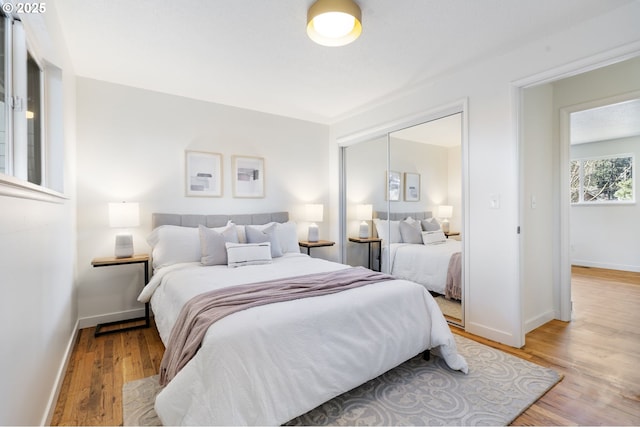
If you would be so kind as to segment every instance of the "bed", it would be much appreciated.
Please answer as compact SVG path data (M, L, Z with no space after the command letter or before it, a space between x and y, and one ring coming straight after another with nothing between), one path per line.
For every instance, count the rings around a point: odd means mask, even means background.
M467 362L457 352L452 334L439 308L429 293L421 286L407 280L383 280L378 282L330 294L262 305L230 314L208 327L197 352L157 395L155 409L164 425L280 425L428 350L442 357L452 369L467 372ZM353 267L310 257L298 251L296 225L289 221L286 211L269 214L234 216L153 214L153 231L148 240L152 247L154 275L138 298L142 302L150 302L161 339L169 349L173 327L184 312L183 307L204 292L215 292L219 289L242 289L254 283L303 276L350 272ZM269 261L245 264L231 250L227 251L225 265L202 236L215 235L217 246L222 235L227 249L256 249L262 243L252 243L257 229L269 239L270 252L276 245L280 248Z
M392 213L388 217L386 212L376 212L374 222L377 233L382 240L381 270L390 274L397 278L413 281L423 285L429 291L444 295L449 299L461 300L461 262L462 242L445 237L430 211L425 212L414 212Z

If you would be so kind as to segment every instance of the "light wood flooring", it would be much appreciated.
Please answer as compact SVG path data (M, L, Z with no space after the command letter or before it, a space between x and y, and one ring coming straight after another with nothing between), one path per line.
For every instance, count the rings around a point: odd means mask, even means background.
M514 425L640 425L640 274L598 269L574 268L572 278L573 322L552 321L526 335L526 347L516 349L483 339L454 328L454 332L500 349L538 364L553 368L565 376L563 380L515 420ZM154 327L93 338L93 328L81 330L70 361L51 425L122 425L122 385L126 382L157 374L164 347L156 331Z

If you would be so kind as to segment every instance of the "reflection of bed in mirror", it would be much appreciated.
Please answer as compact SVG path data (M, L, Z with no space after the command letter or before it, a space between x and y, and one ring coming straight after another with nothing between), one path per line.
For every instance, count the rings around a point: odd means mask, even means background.
M457 240L447 239L432 214L432 212L412 212L396 213L376 212L374 222L378 237L382 238L381 270L392 275L397 278L414 281L424 286L428 290L435 293L444 295L447 299L461 300L461 242Z

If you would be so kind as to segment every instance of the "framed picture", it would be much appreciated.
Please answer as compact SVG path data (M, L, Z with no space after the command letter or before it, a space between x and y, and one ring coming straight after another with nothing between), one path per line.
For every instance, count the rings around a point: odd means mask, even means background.
M404 200L409 202L414 201L420 201L420 174L414 173L404 173Z
M393 201L401 201L401 172L389 171L387 172L386 189L386 200Z
M264 159L259 157L232 156L233 190L233 196L239 198L260 198L264 197Z
M186 196L213 197L222 197L222 154L214 153L195 151L185 151L186 167Z

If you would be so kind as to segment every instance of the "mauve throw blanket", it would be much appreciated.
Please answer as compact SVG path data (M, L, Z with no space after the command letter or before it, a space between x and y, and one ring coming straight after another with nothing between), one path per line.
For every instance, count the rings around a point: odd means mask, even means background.
M448 267L446 279L445 294L446 299L452 299L461 300L461 252L457 252L451 255Z
M386 274L372 271L362 267L354 267L327 273L320 273L228 287L201 294L188 301L182 309L172 330L160 367L160 384L165 385L182 369L197 352L208 329L213 323L235 312L262 305L310 297L321 296L359 287L365 285L393 279L393 277Z

